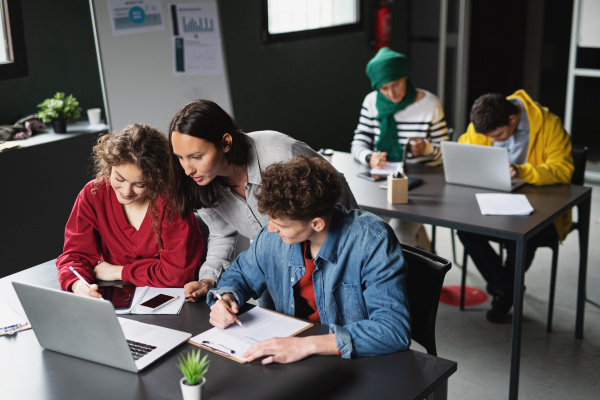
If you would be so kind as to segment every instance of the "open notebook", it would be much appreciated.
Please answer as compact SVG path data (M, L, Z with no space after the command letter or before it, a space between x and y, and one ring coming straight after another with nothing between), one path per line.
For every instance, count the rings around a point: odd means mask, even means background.
M244 364L245 360L241 355L247 349L254 344L264 340L276 337L285 337L294 336L314 325L314 324L272 311L258 307L254 308L238 316L243 325L232 324L223 330L215 327L191 338L189 343Z

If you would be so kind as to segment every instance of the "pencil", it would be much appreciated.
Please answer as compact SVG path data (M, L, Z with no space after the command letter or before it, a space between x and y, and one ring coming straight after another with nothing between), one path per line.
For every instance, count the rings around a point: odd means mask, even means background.
M227 302L224 301L221 296L218 292L215 292L216 297L217 297L222 304L232 315L236 315L227 303ZM242 326L244 326L243 325L239 319L240 318L236 318L235 322L239 325Z

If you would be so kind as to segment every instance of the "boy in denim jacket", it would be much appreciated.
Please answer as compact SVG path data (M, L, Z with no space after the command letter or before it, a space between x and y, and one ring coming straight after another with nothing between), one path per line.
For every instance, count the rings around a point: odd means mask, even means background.
M269 223L259 233L248 250L239 255L234 264L225 271L217 288L208 293L207 302L211 307L210 323L223 330L237 319L220 302L216 302L215 291L220 294L234 312L250 298L258 298L266 288L270 291L277 312L329 325L329 334L315 336L276 338L263 341L252 346L242 355L250 362L263 356L262 364L295 362L312 354L337 355L347 358L390 353L407 349L410 345L410 318L405 284L407 269L399 242L391 227L373 214L360 210L347 210L336 202L343 190L338 172L324 159L298 156L287 162L270 165L262 174L262 183L257 195L259 211L269 216Z

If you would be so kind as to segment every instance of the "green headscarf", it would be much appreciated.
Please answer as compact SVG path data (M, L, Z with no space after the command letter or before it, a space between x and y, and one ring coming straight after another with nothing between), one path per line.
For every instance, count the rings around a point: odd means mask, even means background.
M380 122L380 134L376 146L377 151L387 151L387 159L391 161L403 161L404 146L398 142L398 134L396 122L394 118L395 113L404 109L414 101L416 94L416 89L410 78L410 74L407 56L386 48L382 48L377 53L368 63L366 69L366 74L370 78L373 89L377 90L376 107L378 111L378 119ZM387 99L379 90L381 86L389 82L399 79L404 77L408 78L405 96L400 103L395 103Z

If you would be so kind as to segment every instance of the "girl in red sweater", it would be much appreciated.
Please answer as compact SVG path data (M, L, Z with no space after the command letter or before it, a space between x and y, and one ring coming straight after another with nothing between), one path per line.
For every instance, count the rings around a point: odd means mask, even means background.
M74 275L68 267L72 266L87 282L93 282L95 278L103 280L122 280L138 286L169 287L183 287L185 283L193 281L200 266L204 248L197 220L191 211L184 219L176 212L171 212L168 181L169 161L169 146L165 136L157 130L146 125L132 124L123 129L103 136L93 149L96 178L88 183L79 194L65 229L64 252L57 258L58 279L62 289L93 297L100 297L97 285L88 286Z

